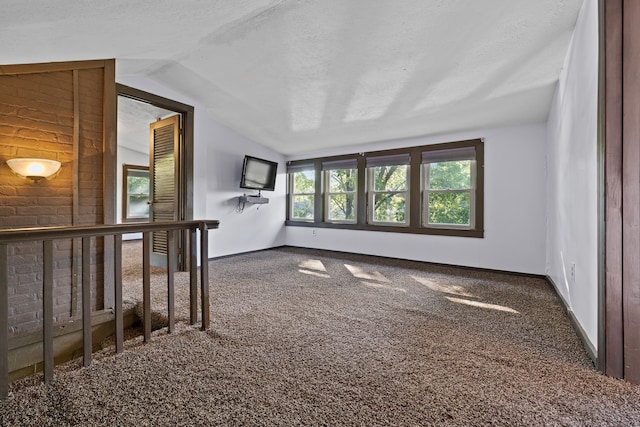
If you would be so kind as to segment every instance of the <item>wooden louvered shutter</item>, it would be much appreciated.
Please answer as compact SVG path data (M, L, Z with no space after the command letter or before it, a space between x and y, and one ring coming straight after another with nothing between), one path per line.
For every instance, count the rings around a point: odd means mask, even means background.
M180 116L176 115L150 124L150 176L151 180L150 185L150 221L154 222L178 220L178 164L180 125ZM166 267L167 240L165 232L152 234L152 240L151 244L152 250L151 259L152 265Z

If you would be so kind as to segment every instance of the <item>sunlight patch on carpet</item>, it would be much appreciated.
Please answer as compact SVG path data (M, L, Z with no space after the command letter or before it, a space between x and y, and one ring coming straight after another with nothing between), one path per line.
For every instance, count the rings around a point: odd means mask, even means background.
M323 278L328 278L332 277L328 274L326 274L326 268L321 260L308 259L303 261L298 264L299 269L298 272L304 274L318 277Z
M516 314L520 314L520 312L512 308L500 305L484 303L477 301L473 301L457 298L447 296L446 299L452 302L463 304L475 307L500 311Z
M391 281L384 276L380 273L376 271L370 273L366 271L360 267L347 264L344 265L354 277L361 279L370 280L374 280L380 282L390 283Z
M466 291L463 287L455 285L437 283L429 279L412 275L410 277L433 291L437 292L451 294L471 298L477 298L476 296Z

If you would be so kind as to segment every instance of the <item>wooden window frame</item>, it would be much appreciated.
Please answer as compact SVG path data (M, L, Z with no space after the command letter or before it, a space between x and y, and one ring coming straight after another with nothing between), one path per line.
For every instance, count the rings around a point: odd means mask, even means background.
M316 195L317 191L305 193L306 192L297 192L289 191L288 197L289 203L288 213L287 217L291 217L293 221L308 222L313 222L314 218L309 219L303 218L293 218L293 210L294 206L293 199L297 196L314 196L314 213L317 208L317 203L315 203ZM306 171L296 171L288 174L288 182L290 191L295 189L295 184L294 177L295 173L302 173ZM317 189L317 176L314 176L314 183Z
M368 167L366 171L367 181L367 223L372 225L379 226L404 227L410 227L410 217L411 195L410 191L411 185L410 179L411 175L410 171L411 171L410 165L396 165L399 166L406 166L405 175L405 188L402 190L375 190L375 184L374 169L378 166ZM404 194L405 198L405 222L395 222L377 221L374 219L375 201L376 196L381 194L387 194L391 195L400 194Z
M353 224L357 223L358 209L358 196L357 169L352 169L343 168L337 169L323 170L324 187L326 190L324 194L324 221L328 223L341 224ZM330 219L330 202L331 196L344 195L346 196L353 195L354 201L354 214L355 216L353 220L348 220ZM356 189L353 191L348 191L334 192L330 191L331 187L330 184L332 170L356 170Z
M288 171L287 215L285 225L290 226L359 230L463 237L484 238L484 142L482 138L428 145L350 154L292 161L288 161L288 168L295 168L300 165L314 164L316 179L314 220L300 220L292 218L291 175ZM462 229L458 227L423 227L422 199L423 195L423 185L421 156L423 151L462 148L475 147L475 211L473 215L474 228ZM368 223L369 197L367 187L367 159L371 157L389 156L409 153L410 159L408 176L407 211L409 219L407 226L391 225L387 223ZM334 222L326 220L326 198L323 190L322 163L348 158L357 158L358 169L357 188L357 223Z
M130 194L128 190L128 179L130 171L146 171L147 175L149 174L150 166L144 166L127 164L123 164L122 175L122 223L149 222L149 215L145 216L129 216L129 200ZM150 196L150 192L148 192L146 196Z

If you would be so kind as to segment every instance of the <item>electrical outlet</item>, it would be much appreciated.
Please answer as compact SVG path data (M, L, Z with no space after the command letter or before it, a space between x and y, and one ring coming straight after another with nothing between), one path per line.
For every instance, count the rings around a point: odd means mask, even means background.
M575 263L572 263L571 265L570 272L571 281L575 283L576 267Z

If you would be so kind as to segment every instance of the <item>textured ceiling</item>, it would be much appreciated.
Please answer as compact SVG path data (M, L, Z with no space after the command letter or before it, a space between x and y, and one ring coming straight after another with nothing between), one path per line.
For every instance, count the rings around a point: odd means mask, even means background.
M143 75L181 92L202 104L212 117L258 142L287 155L310 152L339 146L476 128L545 121L582 0L186 0L178 2L165 0L84 0L3 0L0 16L1 64L117 58L117 77Z

